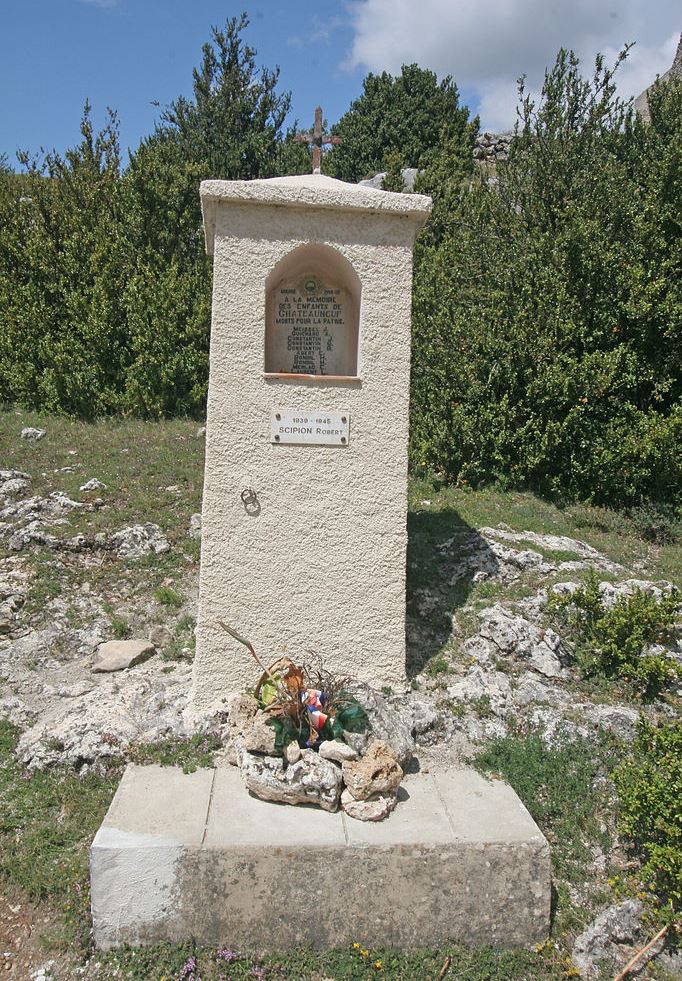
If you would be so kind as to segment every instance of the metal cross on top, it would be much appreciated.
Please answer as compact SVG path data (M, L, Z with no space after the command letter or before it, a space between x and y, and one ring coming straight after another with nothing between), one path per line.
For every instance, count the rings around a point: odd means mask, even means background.
M298 134L294 138L294 142L305 143L312 147L313 151L313 173L318 175L321 171L321 149L323 145L330 144L338 144L342 142L340 137L323 133L323 124L322 109L319 105L315 111L314 127L312 132Z

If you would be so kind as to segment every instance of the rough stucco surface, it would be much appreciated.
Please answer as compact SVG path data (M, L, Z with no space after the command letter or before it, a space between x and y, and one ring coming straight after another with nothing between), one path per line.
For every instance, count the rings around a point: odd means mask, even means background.
M292 207L286 207L282 180L252 184L274 185L272 205L261 187L256 203L238 197L216 201L216 184L229 189L227 182L211 182L215 223L213 302L197 648L194 670L194 700L199 712L219 707L230 693L254 682L258 672L246 651L224 633L217 621L224 620L248 637L266 663L285 653L298 658L312 650L320 654L329 668L379 685L402 682L405 672L405 581L412 244L426 211L348 210L348 195L370 207L355 187L322 178L326 207L315 207L309 177L292 184ZM353 267L361 282L359 367L362 382L324 382L263 378L266 280L275 265L296 247L316 242L335 247ZM270 420L272 407L349 411L351 431L348 447L271 445ZM249 486L258 494L259 513L248 513L239 496ZM314 203L301 204L299 182L304 180ZM330 207L327 199L336 192L337 207Z
M239 770L229 767L187 775L177 768L137 767L126 769L120 791L90 851L95 941L99 947L189 939L212 946L227 942L242 950L276 951L306 943L319 948L340 947L359 937L368 946L408 947L437 946L445 941L510 946L542 942L547 936L550 913L550 860L547 842L512 789L499 781L487 781L470 769L407 776L397 808L388 819L375 825L353 820L342 812L331 814L315 808L278 806L252 797L244 790ZM311 868L314 872L314 904L320 915L311 915ZM156 798L164 802L165 811L155 805ZM175 842L175 856L166 846Z
M295 208L393 213L398 215L415 217L419 221L425 220L431 208L431 199L424 195L389 192L370 187L346 183L323 175L301 175L269 179L246 181L203 181L201 185L201 195L207 250L209 254L213 254L217 209L221 203L249 202L253 205L284 206L290 209Z

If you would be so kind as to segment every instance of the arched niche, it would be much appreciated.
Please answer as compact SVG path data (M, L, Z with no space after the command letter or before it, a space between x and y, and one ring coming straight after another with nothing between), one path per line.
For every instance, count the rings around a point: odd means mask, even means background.
M266 279L266 315L264 365L266 375L350 378L358 378L359 330L361 287L359 278L349 261L334 248L320 244L309 244L295 249L278 262Z

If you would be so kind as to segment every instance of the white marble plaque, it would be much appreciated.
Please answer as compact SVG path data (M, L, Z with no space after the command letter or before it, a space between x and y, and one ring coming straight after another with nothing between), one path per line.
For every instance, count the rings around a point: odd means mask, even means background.
M347 411L325 410L305 411L287 408L273 408L271 418L271 442L277 444L301 444L347 446L349 442L350 426L350 416Z

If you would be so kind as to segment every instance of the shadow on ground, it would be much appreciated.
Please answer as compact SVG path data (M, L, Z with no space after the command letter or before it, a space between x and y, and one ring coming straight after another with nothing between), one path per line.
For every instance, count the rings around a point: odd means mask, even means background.
M451 507L437 510L411 510L408 516L407 582L407 676L412 677L420 672L431 658L442 650L451 636L453 615L466 603L474 583L476 566L485 565L490 576L499 565L487 541Z

